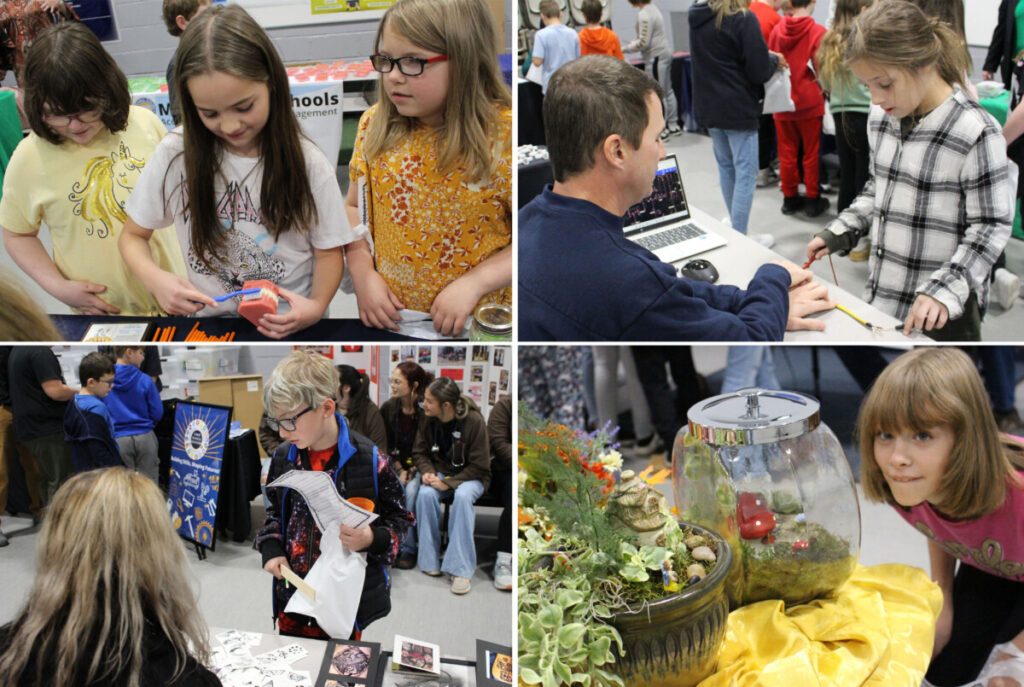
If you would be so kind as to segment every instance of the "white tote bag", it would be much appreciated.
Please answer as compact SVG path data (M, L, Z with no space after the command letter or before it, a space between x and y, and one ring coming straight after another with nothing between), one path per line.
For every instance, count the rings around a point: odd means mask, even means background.
M346 639L351 635L361 597L366 567L366 553L353 552L342 545L336 527L332 534L324 533L321 538L321 554L303 580L317 592L315 601L309 599L298 590L294 593L285 608L285 612L298 613L316 618L319 626L333 638Z
M791 95L790 69L786 68L782 70L777 70L764 86L765 90L763 109L763 114L771 114L779 112L788 112L796 110Z

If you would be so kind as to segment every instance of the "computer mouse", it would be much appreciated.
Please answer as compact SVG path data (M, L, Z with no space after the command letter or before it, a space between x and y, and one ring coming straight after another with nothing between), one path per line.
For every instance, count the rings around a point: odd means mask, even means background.
M716 268L707 260L698 258L685 263L679 270L680 276L699 281L704 281L710 283L714 283L718 280L719 274Z

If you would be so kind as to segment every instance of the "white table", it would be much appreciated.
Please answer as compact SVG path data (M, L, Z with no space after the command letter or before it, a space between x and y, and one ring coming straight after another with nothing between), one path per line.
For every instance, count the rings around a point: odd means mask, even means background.
M826 323L825 331L800 331L786 332L784 340L788 342L809 343L865 343L910 344L930 342L931 339L916 331L906 337L897 327L902 325L897 319L864 302L861 298L835 285L826 259L815 263L812 267L819 282L828 286L830 299L848 308L864 320L885 329L875 334L841 310L831 310L811 316ZM745 289L759 266L772 261L785 260L802 264L800 256L784 256L763 246L691 205L690 210L698 226L727 238L726 245L674 263L678 267L693 258L704 258L713 264L719 273L717 284L734 285Z

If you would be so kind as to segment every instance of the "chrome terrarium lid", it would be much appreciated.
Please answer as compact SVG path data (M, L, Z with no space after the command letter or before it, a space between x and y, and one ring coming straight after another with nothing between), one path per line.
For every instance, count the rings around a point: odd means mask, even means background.
M692 436L706 443L716 445L745 445L773 443L778 441L803 435L813 431L820 423L820 403L811 396L795 392L747 388L735 392L712 397L692 406L688 411L689 431Z

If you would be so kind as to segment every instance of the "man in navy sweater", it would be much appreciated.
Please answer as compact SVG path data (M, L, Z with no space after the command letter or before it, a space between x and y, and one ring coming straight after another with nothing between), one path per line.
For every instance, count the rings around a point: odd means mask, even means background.
M676 276L675 269L623 235L623 217L628 208L651 193L658 161L665 153L659 134L664 126L659 85L647 75L621 60L605 56L587 56L565 65L552 76L544 105L544 122L555 183L519 211L519 336L522 341L562 340L778 341L787 329L824 329L824 323L805 316L833 307L825 287L812 280L812 273L786 261L761 266L745 291L732 286L717 286Z

